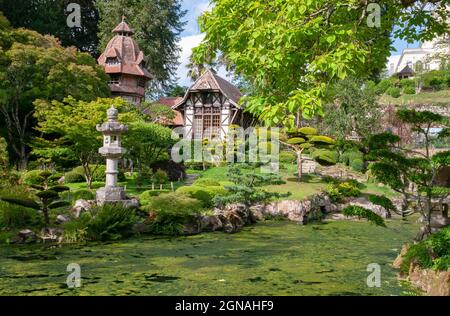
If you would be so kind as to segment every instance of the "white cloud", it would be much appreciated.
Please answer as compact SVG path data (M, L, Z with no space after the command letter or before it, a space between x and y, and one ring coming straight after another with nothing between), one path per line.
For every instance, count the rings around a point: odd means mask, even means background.
M194 35L183 37L180 42L180 46L182 50L180 54L180 65L177 71L177 77L179 78L178 83L183 86L190 86L191 84L190 80L187 76L188 70L186 66L189 62L189 58L192 52L192 49L200 44L204 37L204 34L197 34L199 35Z
M187 76L188 70L185 66L189 63L189 59L193 48L199 45L204 38L205 34L200 34L199 28L197 24L198 17L204 12L211 9L209 1L187 0L183 0L183 8L188 11L188 12L185 18L188 23L186 26L179 44L182 50L179 57L180 65L177 71L178 84L182 86L191 86L192 83ZM220 68L218 72L220 76L225 77L227 74L224 68Z
M197 21L199 16L204 12L210 9L210 5L209 1L187 0L183 0L183 9L188 10L188 11L185 17L187 24L183 33L184 36L188 36L201 33L200 32Z

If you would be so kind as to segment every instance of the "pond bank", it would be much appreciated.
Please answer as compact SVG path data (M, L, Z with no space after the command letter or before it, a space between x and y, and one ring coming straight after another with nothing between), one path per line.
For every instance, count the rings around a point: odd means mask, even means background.
M387 228L377 227L366 222L352 222L342 221L302 226L286 221L266 221L244 229L239 233L230 235L219 232L186 237L168 238L144 237L116 242L82 245L45 247L41 245L0 246L0 295L402 295L414 293L409 286L397 283L396 271L391 265L403 244L410 241L417 232L418 224L413 221L387 220ZM74 290L68 289L65 283L67 277L66 266L72 262L81 265L82 287ZM378 263L381 267L381 288L370 288L366 286L367 266L371 263Z

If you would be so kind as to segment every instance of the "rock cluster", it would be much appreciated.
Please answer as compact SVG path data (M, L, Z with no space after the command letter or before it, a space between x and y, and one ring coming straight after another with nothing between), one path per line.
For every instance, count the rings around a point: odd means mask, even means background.
M318 194L304 201L288 200L277 201L265 204L260 204L254 205L248 208L243 204L236 203L228 205L220 209L216 208L213 215L199 216L195 221L184 226L184 233L189 235L207 231L223 231L227 233L234 233L240 231L244 226L253 224L263 219L278 217L286 218L299 224L305 224L309 221L323 218L325 214L336 212L339 208L332 203L328 196L324 194Z
M450 269L446 271L438 271L430 269L425 269L421 267L416 262L412 261L410 265L407 275L400 274L400 278L405 278L410 282L416 287L427 293L427 295L434 296L450 296ZM404 261L404 257L408 251L409 247L408 245L404 245L402 248L400 253L395 260L391 266L399 270Z
M341 210L351 205L359 206L367 209L370 210L381 217L385 219L387 218L391 218L391 216L390 212L383 207L379 205L374 204L365 198L359 197L361 198L353 198L346 202L347 203L339 204L339 209Z

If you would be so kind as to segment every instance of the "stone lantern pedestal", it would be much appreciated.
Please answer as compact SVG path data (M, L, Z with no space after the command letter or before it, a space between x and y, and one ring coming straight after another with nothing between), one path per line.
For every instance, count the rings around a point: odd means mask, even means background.
M104 140L103 147L99 148L99 153L106 158L106 183L105 187L98 189L96 195L96 200L98 204L102 205L106 203L120 203L127 204L126 196L124 188L117 186L119 169L118 171L118 161L126 151L125 149L121 147L121 136L124 132L128 131L128 127L117 121L118 115L118 111L113 107L107 111L108 121L102 124L97 126L97 131L102 132L104 136Z

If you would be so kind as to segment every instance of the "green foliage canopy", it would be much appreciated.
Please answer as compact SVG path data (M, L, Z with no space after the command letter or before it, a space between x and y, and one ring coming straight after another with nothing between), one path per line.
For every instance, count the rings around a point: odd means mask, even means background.
M251 82L256 94L244 99L249 111L257 115L268 124L292 125L299 111L306 119L322 113L327 87L330 82L344 79L350 75L363 78L380 72L390 52L391 40L389 36L398 26L397 36L411 40L421 40L445 33L448 28L445 22L447 1L402 1L390 0L380 1L381 11L380 27L369 27L368 18L367 2L356 0L337 0L333 1L319 0L300 1L296 0L264 1L244 0L214 0L212 10L204 13L200 20L201 30L207 34L202 43L194 52L194 59L199 64L217 56L218 52L222 54L229 68L233 69L236 74ZM430 11L422 9L424 3L433 6L435 16Z

